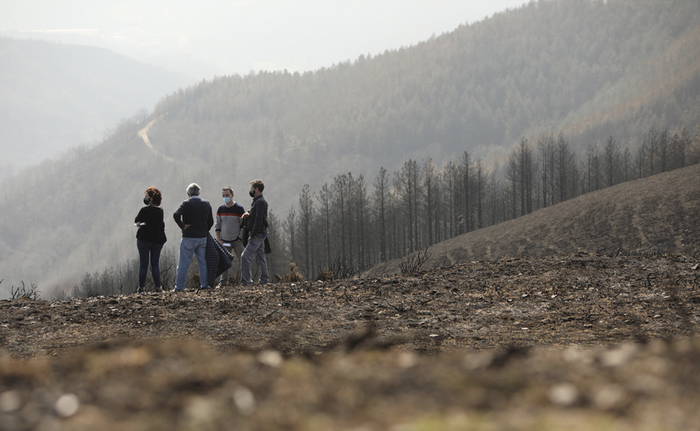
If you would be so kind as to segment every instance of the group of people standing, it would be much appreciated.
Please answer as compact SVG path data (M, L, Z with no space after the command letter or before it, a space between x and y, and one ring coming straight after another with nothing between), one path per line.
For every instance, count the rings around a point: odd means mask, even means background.
M241 271L241 286L253 284L251 276L251 264L254 256L261 271L260 283L265 284L270 282L265 253L265 244L268 224L267 219L268 206L263 196L264 184L262 180L257 179L250 182L250 189L249 193L253 200L250 210L246 212L243 206L233 200L234 194L232 187L223 187L222 192L223 204L219 207L214 218L210 202L200 198L201 187L195 183L190 184L186 191L188 199L184 200L173 214L174 220L182 231L179 254L176 282L172 292L184 292L188 272L193 256L197 258L199 270L200 288L210 288L210 282L215 276L209 277L207 262L207 241L212 239L209 231L214 226L218 243L239 260ZM149 263L155 287L159 291L163 290L159 265L160 252L167 239L165 233L164 213L160 205L162 201L162 194L156 187L149 187L145 192L143 201L145 205L139 212L135 219L135 225L139 228L136 235L140 261L139 267L138 292L144 289ZM218 287L227 286L230 282L230 273L226 269L221 275Z

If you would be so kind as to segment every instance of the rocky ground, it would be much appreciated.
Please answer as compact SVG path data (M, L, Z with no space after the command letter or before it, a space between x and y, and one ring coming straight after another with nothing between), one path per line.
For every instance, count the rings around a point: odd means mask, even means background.
M700 269L697 259L675 256L613 256L577 254L564 256L476 262L435 269L412 276L333 281L288 283L177 294L156 292L53 302L24 300L0 301L0 430L131 430L250 429L273 430L536 430L559 429L592 430L700 430L700 338L696 337L700 314Z

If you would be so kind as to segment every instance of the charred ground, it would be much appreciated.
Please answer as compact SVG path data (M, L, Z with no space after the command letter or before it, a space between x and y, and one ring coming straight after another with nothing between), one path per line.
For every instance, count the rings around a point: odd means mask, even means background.
M697 258L678 256L615 256L581 253L535 258L505 258L491 262L474 262L438 268L410 277L383 277L349 281L288 283L177 294L149 293L54 302L14 300L0 302L0 429L95 429L342 429L557 429L573 424L586 429L698 429L697 401L700 389L700 342L696 337L700 314L700 271ZM61 411L66 396L79 406L76 411Z

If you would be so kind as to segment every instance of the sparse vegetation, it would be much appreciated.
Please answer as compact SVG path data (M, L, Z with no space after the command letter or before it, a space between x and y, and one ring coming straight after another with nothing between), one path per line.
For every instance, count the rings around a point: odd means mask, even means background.
M332 184L324 184L318 194L305 185L299 199L305 211L291 209L285 224L285 234L291 255L303 262L302 273L309 273L312 262L323 262L335 255L336 276L351 276L343 268L365 270L383 261L403 258L421 249L457 236L493 226L598 191L635 180L697 164L700 160L700 127L693 138L686 128L677 133L651 128L635 151L629 146L622 147L611 135L605 142L593 143L579 156L565 135L541 134L536 143L523 138L508 156L508 163L500 168L488 169L482 161L474 158L466 151L457 159L450 160L439 170L429 158L421 164L410 159L392 176L382 167L374 181L374 190L370 192L362 176L356 178L350 173L336 176ZM302 234L309 226L325 226L321 235ZM415 257L409 257L405 263L412 264ZM364 208L361 212L347 209Z
M406 276L410 276L418 274L423 264L429 260L430 256L427 246L424 250L420 250L404 257L399 264L401 275Z
M334 273L330 270L326 268L323 268L318 274L316 278L318 281L322 281L326 282L335 280L335 278Z
M303 277L298 271L298 266L293 262L289 264L289 273L283 276L284 277L277 276L277 281L290 282L294 282L294 283L298 282L303 281Z
M30 300L34 301L39 299L39 292L38 287L35 283L31 283L27 286L24 281L21 281L21 285L16 287L12 285L10 292L10 299L13 300L21 299L24 300ZM2 281L0 279L0 284Z

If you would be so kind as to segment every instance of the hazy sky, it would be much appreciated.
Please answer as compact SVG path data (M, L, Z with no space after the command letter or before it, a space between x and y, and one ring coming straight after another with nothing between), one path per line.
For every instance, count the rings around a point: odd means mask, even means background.
M0 36L54 40L107 47L139 59L187 71L196 78L210 78L209 74L246 74L252 70L281 70L297 71L313 70L347 60L353 60L362 54L376 54L403 46L408 46L455 29L461 24L478 21L509 8L514 9L526 4L526 0L356 0L350 1L316 0L119 0L108 2L89 0L23 0L19 1L4 1L0 18Z

